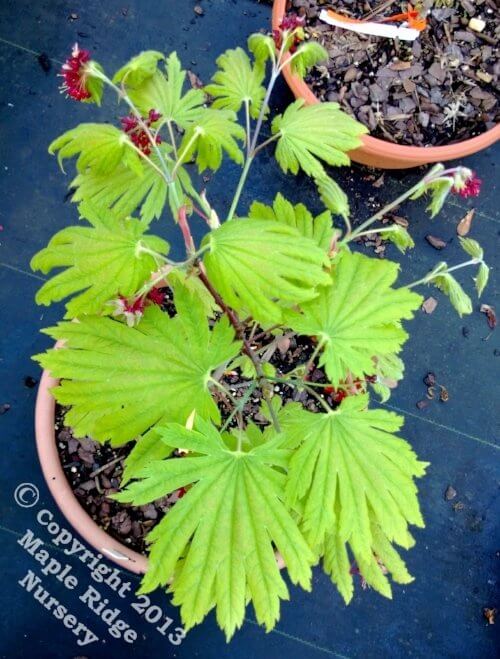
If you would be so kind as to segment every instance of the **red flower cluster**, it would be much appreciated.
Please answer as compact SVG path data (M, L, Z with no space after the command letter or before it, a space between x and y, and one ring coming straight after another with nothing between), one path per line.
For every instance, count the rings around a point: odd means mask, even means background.
M479 196L481 190L482 180L477 177L472 171L470 177L463 182L463 184L458 186L456 185L452 188L452 192L464 198L473 197Z
M128 134L133 144L137 147L146 155L150 155L151 151L151 143L146 132L139 123L139 119L131 114L120 119L123 131ZM152 108L148 113L148 117L141 118L148 128L155 122L159 120L162 115ZM155 137L156 144L160 144L162 140L160 134Z
M60 76L64 78L64 82L60 89L72 98L78 101L82 101L91 98L91 94L87 87L87 80L88 76L85 69L85 65L90 59L90 52L86 50L80 50L76 42L72 51L72 56L66 60L62 67Z
M323 393L331 395L332 401L337 404L341 402L345 398L347 397L347 393L345 390L341 389L336 390L333 386L326 386Z
M277 48L280 49L282 45L282 40L283 32L288 31L292 31L301 28L305 25L305 17L300 17L295 14L291 14L284 17L281 22L278 29L272 32L273 39ZM294 41L290 48L290 52L293 53L299 44L303 39L302 35L297 32L294 36Z
M113 312L113 316L124 316L129 327L137 325L143 316L145 308L149 302L161 306L166 298L165 293L157 288L153 288L148 292L146 296L141 296L128 300L125 296L119 295L118 299L113 301L115 308Z

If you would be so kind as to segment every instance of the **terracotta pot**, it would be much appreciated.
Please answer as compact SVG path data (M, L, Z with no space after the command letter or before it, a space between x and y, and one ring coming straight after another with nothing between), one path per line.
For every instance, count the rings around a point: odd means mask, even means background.
M422 147L399 145L369 136L362 136L363 146L349 153L352 160L359 163L379 168L392 169L404 169L432 163L458 159L478 152L497 142L500 138L500 123L493 128L477 136L467 140L446 146L432 147ZM286 80L296 98L303 98L307 104L311 104L321 102L303 80L293 74L287 64L283 71ZM272 16L272 28L277 30L285 12L287 0L274 0Z
M44 478L59 509L69 523L95 550L116 563L121 567L138 574L143 574L147 571L148 562L147 558L114 539L98 526L77 500L65 475L61 463L56 444L55 429L55 401L49 390L58 385L58 380L52 378L48 371L44 371L40 382L36 401L35 416L35 430L37 450ZM282 557L277 553L276 557L280 570L285 566ZM56 347L62 347L59 341Z
M47 484L56 503L64 516L71 525L95 550L116 563L122 568L126 568L138 574L145 573L148 563L147 558L114 539L98 526L77 500L64 474L56 444L55 429L55 401L49 390L57 385L58 381L52 378L48 372L44 370L39 386L36 403L35 416L35 429L37 449L42 471Z

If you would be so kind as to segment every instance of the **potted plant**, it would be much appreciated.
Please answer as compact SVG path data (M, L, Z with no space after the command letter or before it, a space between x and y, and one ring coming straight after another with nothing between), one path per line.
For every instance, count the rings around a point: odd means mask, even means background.
M454 267L442 262L413 284L397 285L398 264L351 251L355 240L378 233L403 251L414 245L409 233L398 224L377 224L398 202L430 193L432 214L438 213L448 193L478 194L480 184L469 169L438 166L392 204L356 228L351 224L347 197L327 173L324 165L348 163L345 152L357 147L365 129L333 103L306 107L299 99L273 119L270 138L260 137L273 87L293 48L297 70L304 74L323 52L314 43L297 43L296 29L281 31L279 53L271 37L255 33L248 43L253 59L241 48L226 51L218 60L218 69L207 88L183 91L185 74L175 53L142 52L109 78L88 52L75 47L62 72L66 94L79 101L99 103L106 86L127 109L119 125L88 123L67 131L49 146L60 162L76 156L77 175L71 184L82 222L62 230L33 258L32 267L45 273L62 268L37 291L37 302L46 305L66 298L65 320L44 331L60 343L35 359L45 368L37 403L37 442L44 474L64 515L100 552L144 575L141 592L168 586L187 629L200 622L212 608L228 640L243 623L246 605L251 601L258 622L269 629L275 625L287 588L279 568L284 566L292 582L310 589L312 566L320 562L347 602L352 598L355 574L388 598L391 594L389 575L397 584L413 581L395 547L412 547L411 526L423 527L415 482L427 467L397 433L404 422L400 415L370 406L370 394L386 399L404 370L398 354L408 336L403 325L423 302L416 285L435 285L447 295L460 314L472 311L472 302L451 273L467 265L477 266L476 287L480 295L489 276L480 246L468 237L461 241L470 258ZM107 453L106 464L89 474L96 480L114 463L125 463L119 488L101 479L102 498L115 505L142 507L174 495L166 512L149 525L149 561L100 529L80 506L62 472L60 454L76 452L77 438L96 440ZM271 207L256 200L249 209L239 209L238 201L254 158L273 142L279 166L295 174L301 169L315 179L326 210L315 218L303 204L294 205L278 194ZM224 209L213 208L205 191L197 191L187 170L193 160L201 171L218 169L225 155L242 167L240 183ZM180 228L185 246L184 260L170 259L168 243L150 230L154 220L166 214ZM196 245L189 227L194 220L204 223L207 235ZM72 432L55 442L54 427L64 424ZM88 463L81 447L73 464ZM207 108L205 92L214 100Z
M337 16L352 21L358 18L386 25L393 19L406 20L412 8L410 3L380 3L367 13L367 4L360 1L345 3L341 0L328 5L318 0L273 0L273 29L279 31L280 25L308 25L300 38L313 36L326 46L324 62L306 82L291 66L284 66L284 76L294 95L309 104L315 104L326 98L340 100L342 108L354 115L370 128L370 135L362 136L363 145L349 154L352 159L366 165L391 169L398 169L462 158L486 148L500 139L500 125L498 121L498 51L494 48L500 26L497 8L493 2L487 2L481 7L457 0L421 3L419 13L423 18L425 27L414 43L364 35L333 27L321 21L320 16L328 15L326 6L335 8Z

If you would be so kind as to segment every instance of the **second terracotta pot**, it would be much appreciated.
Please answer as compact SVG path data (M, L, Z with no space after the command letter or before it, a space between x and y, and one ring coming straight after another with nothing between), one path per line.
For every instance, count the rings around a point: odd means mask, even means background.
M493 128L473 138L445 146L433 147L423 147L399 145L369 136L362 136L363 146L349 153L352 160L362 164L385 169L405 169L422 165L462 158L480 151L497 142L500 138L500 123ZM285 79L296 98L302 98L309 104L320 102L304 80L292 74L290 67L286 65L283 71ZM274 0L272 18L272 29L278 29L286 10L287 0Z

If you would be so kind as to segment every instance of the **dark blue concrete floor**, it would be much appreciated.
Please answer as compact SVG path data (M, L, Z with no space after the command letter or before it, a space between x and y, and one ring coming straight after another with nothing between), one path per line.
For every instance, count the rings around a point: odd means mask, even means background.
M3 0L0 10L1 123L0 130L2 201L0 208L0 306L1 312L0 403L12 406L0 418L2 465L0 473L1 554L0 641L1 657L55 659L82 656L94 658L128 656L282 658L361 657L365 658L444 657L491 658L498 649L499 625L488 626L482 614L483 607L500 607L497 582L500 563L498 521L500 514L498 416L499 329L491 334L477 305L472 316L459 320L442 297L433 315L420 314L411 326L412 336L405 349L407 376L386 407L406 414L405 435L422 458L432 463L427 476L419 485L427 527L416 534L418 544L406 557L416 581L408 587L395 587L392 603L358 586L353 603L346 609L325 574L316 570L312 595L292 588L292 601L283 605L281 621L271 634L263 633L248 610L248 623L228 647L212 618L188 634L179 646L159 633L132 608L132 594L123 599L105 585L96 586L84 564L55 547L46 527L37 522L37 513L47 508L64 528L70 528L57 511L42 478L34 447L33 414L36 389L25 387L24 377L41 375L29 358L49 344L38 332L59 318L60 308L36 308L32 298L42 279L29 271L29 258L59 229L77 220L76 208L64 200L68 180L59 173L54 159L47 154L47 144L58 134L79 122L110 116L106 111L69 102L57 93L57 70L76 39L110 71L144 48L178 51L184 63L206 81L212 72L215 57L226 48L242 44L248 34L269 25L270 8L250 0L200 0L205 14L196 18L193 0L107 0L103 2ZM40 575L42 567L18 542L28 528L43 540L50 555L71 567L79 586L71 591L53 576L41 576L46 590L100 638L86 647L19 584L30 570ZM405 206L400 213L409 218L417 247L406 259L405 280L417 279L441 256L423 239L428 232L450 241L445 257L452 263L461 259L455 228L467 207L454 197L437 219L430 221L421 203ZM500 150L498 146L465 161L485 181L470 235L484 245L488 262L494 267L500 229L498 182ZM318 209L315 189L306 179L287 179L267 153L254 168L252 182L242 200L242 208L254 198L269 203L280 188L293 198ZM365 179L369 171L357 167L339 172L339 178L352 197L356 218L364 218L374 206L390 199L415 178L415 172L386 174L384 187L375 188ZM133 645L111 637L106 624L78 598L92 584L138 635ZM448 404L434 402L423 412L414 405L425 393L422 378L431 369L451 393ZM209 187L214 205L226 203L226 191L235 185L238 169L227 164ZM39 488L39 500L31 507L18 507L13 496L17 486L25 481ZM178 611L159 592L151 598L173 621L167 632L180 624ZM496 268L483 301L500 309ZM45 74L36 59L42 51L51 58L52 70ZM276 109L283 108L289 97L283 85L276 99ZM448 484L458 493L451 502L443 498ZM124 572L123 580L138 581ZM468 272L461 281L472 284ZM399 258L391 247L388 256Z

